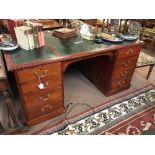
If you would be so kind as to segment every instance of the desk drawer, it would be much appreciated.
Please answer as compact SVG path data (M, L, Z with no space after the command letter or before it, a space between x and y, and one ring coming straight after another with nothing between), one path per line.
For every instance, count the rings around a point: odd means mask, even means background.
M19 84L23 84L27 83L26 84L33 81L38 81L40 76L40 80L42 80L46 81L50 79L55 79L56 76L59 77L57 76L61 77L61 63L54 63L50 64L42 65L34 67L28 69L24 69L17 71L18 81L21 83Z
M138 45L135 46L130 47L126 47L118 50L118 54L117 59L120 59L129 57L134 56L138 56L141 49L142 48Z
M57 104L63 104L63 97L62 97L63 95L61 90L59 89L55 90L52 91L54 92L43 93L39 94L41 93L36 93L29 95L24 95L24 99L25 103L26 106L30 106L36 104L40 104L45 103L45 104L50 102L50 103L54 105Z
M115 69L119 69L120 68L124 69L130 67L135 67L138 57L136 56L132 57L131 57L117 60L115 65Z
M123 78L125 79L120 79L112 81L111 88L112 89L117 89L122 88L130 84L131 78Z
M42 81L42 82L44 85L44 89L41 89L37 86L39 86L39 81L34 81L27 84L22 84L21 86L22 94L27 95L31 95L35 93L37 93L41 95L42 94L47 93L52 91L52 92L57 89L61 89L62 85L61 77L59 77L54 80L48 79L50 80L46 79L46 82Z
M62 104L57 104L53 105L52 103L45 103L47 104L43 103L42 104L38 103L40 104L36 104L26 108L27 112L27 116L29 120L32 119L43 116L44 115L46 115L50 113L53 113L59 110L64 110L64 108Z
M131 78L133 73L134 67L135 66L130 66L132 67L129 67L121 69L121 68L114 71L113 74L112 78L113 80L127 78Z

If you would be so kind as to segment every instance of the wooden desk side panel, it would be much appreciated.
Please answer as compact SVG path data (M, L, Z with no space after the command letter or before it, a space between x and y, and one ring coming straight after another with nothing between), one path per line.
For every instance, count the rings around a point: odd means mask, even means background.
M78 62L81 73L85 75L88 79L89 80L103 93L107 92L108 91L111 78L112 71L113 69L113 65L115 61L115 50L113 51L109 51L101 53L95 54L97 55L93 55L86 57L82 57L78 59L65 61L62 63L62 67L64 73L66 69L66 68L70 65L74 63Z
M109 90L109 86L111 78L112 70L113 70L114 56L101 56L94 59L90 59L87 61L81 62L80 69L81 72L96 86L103 94L107 92Z
M9 89L8 88L5 80L4 79L0 79L0 91L4 91Z

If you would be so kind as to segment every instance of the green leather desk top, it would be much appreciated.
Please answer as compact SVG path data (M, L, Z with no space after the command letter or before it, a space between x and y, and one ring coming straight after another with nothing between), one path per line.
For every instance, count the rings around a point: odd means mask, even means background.
M50 49L46 46L44 47L43 47L36 49L30 50L28 51L20 48L12 52L10 52L10 54L13 60L13 63L17 64L21 64L26 62L30 62L40 60L52 59L56 58L56 55L52 53Z
M45 41L46 45L43 47L37 49L29 50L29 51L19 48L13 51L5 52L4 53L8 70L15 70L26 66L30 66L30 64L39 64L47 62L51 62L55 60L57 61L72 55L77 54L81 54L85 52L99 51L109 49L109 47L113 47L113 48L117 46L119 47L121 45L112 45L102 44L98 44L93 41L91 41L81 38L80 34L76 37L68 39L60 39L53 36L52 36L51 32L45 32L44 38L45 36ZM128 44L126 43L122 43L121 46L125 44Z
M27 62L35 61L40 60L52 60L58 58L62 56L66 56L72 54L78 53L84 51L90 51L98 49L107 47L107 45L103 44L97 44L93 42L95 41L91 41L83 39L79 36L69 39L61 39L54 37L51 33L49 34L45 34L45 42L49 44L50 46L54 48L54 51L47 46L47 45L43 47L36 49L38 48L29 51L19 48L14 51L11 51L9 52L13 60L13 63L17 64L21 64ZM58 54L58 55L55 54L55 50Z
M61 56L66 56L72 54L78 53L86 51L90 51L91 53L91 51L103 48L105 48L109 45L101 44L97 44L93 41L88 40L84 39L79 35L76 37L75 37L68 39L61 39L54 37L50 34L46 34L45 36L45 40L55 48L55 50L59 52Z

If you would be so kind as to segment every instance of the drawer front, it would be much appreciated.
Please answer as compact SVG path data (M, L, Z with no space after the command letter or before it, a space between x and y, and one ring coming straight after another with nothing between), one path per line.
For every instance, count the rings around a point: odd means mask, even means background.
M118 51L117 59L128 58L126 57L134 56L138 56L141 49L141 46L137 45L136 46L128 47L123 48L118 50Z
M125 79L120 79L112 81L111 88L112 89L119 89L124 87L130 84L131 78L123 78Z
M33 95L35 93L39 93L41 95L45 93L47 93L57 89L61 89L62 86L60 85L62 85L61 76L58 77L54 79L50 79L42 80L43 85L44 83L44 88L42 89L39 88L39 83L40 85L39 81L35 81L25 84L21 84L21 89L23 94L26 95Z
M59 110L64 110L64 108L62 104L58 104L54 105L49 102L49 103L36 104L26 108L27 112L27 116L28 120L32 119L46 115L50 113L54 113Z
M31 95L24 95L24 100L27 107L28 105L28 107L35 104L40 104L45 103L45 104L50 102L52 105L59 104L63 104L63 97L62 90L60 89L56 89L58 90L53 90L53 91L48 93L44 93L40 94L41 93L35 93Z
M122 59L116 61L115 68L116 69L122 68L123 69L130 67L135 67L138 57L137 56L133 56L135 57L131 57Z
M114 71L113 73L112 80L114 80L126 78L131 78L133 73L134 67L135 66L130 66L132 67L129 67L121 69L121 68Z
M45 81L50 79L54 79L56 74L57 75L60 74L61 67L61 63L54 63L50 64L42 65L35 67L33 67L28 69L24 69L17 71L18 80L20 83L21 84L30 83L28 82L38 81L40 77L41 82L43 80Z

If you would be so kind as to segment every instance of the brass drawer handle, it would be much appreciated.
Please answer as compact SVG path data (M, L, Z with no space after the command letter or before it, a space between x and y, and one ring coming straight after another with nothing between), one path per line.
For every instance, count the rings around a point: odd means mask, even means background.
M45 105L42 109L41 107L41 111L44 112L49 109L52 109L52 106L50 105Z
M47 76L47 74L48 70L44 70L43 74L39 75L36 71L35 74L37 76L39 83L37 87L40 89L44 89L47 88L48 84L48 82L44 82L43 84L42 79L43 78Z
M118 82L118 84L121 88L122 87L127 83L123 80L122 82Z
M39 79L42 78L46 77L47 75L48 70L44 70L43 72L44 73L39 75L38 72L35 72L35 74Z
M126 51L126 54L129 55L134 53L134 50L132 49L130 49Z
M121 87L124 86L120 83L117 84Z
M127 71L123 71L125 72L121 72L120 75L122 77L126 77L128 73Z
M121 64L125 67L128 67L131 62L132 61L126 61L128 62L124 62Z
M38 100L41 100L46 101L50 99L48 98L52 95L51 94L47 94L38 98L40 99Z

